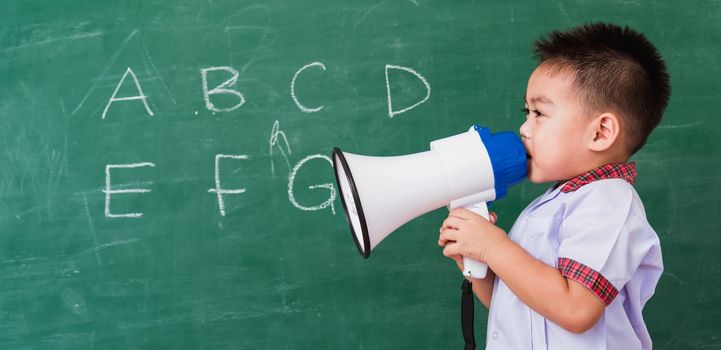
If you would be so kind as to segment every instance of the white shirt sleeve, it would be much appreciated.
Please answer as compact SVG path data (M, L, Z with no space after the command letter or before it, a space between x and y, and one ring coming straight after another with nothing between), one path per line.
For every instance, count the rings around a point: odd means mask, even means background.
M559 231L558 267L566 277L572 278L588 287L608 305L631 278L648 255L653 254L655 249L660 249L657 236L646 220L643 207L632 186L621 179L607 179L586 185L570 195L576 198L569 199ZM606 286L608 281L612 286Z

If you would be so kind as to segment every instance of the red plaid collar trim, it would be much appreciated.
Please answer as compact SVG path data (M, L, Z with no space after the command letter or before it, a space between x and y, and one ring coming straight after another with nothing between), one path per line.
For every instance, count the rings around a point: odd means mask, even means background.
M637 174L635 162L625 162L623 163L609 163L586 173L573 178L564 183L561 188L561 192L568 193L576 190L587 184L598 180L618 178L622 178L630 184L634 185Z

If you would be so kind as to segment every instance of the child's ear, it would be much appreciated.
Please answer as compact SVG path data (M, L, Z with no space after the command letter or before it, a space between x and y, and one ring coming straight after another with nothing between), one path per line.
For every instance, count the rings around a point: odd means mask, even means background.
M599 152L608 150L619 139L620 127L619 118L613 113L608 112L599 115L594 118L590 126L591 138L588 145L591 150Z

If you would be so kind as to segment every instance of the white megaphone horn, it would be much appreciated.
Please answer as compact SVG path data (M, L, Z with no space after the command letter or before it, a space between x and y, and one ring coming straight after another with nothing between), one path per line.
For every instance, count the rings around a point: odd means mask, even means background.
M499 199L505 196L509 187L520 182L525 178L527 170L527 158L524 145L513 132L491 133L489 129L473 125L468 132L430 142L430 151L401 156L381 157L365 156L344 152L337 148L333 149L333 164L342 202L354 240L361 255L366 259L381 240L401 226L416 217L446 205L451 209L458 207L468 208L488 219L487 202ZM478 261L464 257L464 275L475 278L485 278L488 266Z

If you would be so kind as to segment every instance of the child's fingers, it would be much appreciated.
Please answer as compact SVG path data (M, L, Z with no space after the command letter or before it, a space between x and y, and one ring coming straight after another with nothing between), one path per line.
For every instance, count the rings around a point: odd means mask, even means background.
M454 243L456 240L456 236L457 230L451 229L443 229L440 234L438 244L441 246L446 246L449 241L453 241Z
M443 252L444 256L448 257L452 257L460 255L458 249L457 244L454 242L450 242L444 246Z
M458 255L454 255L456 256L451 256L451 257L456 263L459 269L462 271L464 270L463 257Z
M444 221L442 225L442 229L446 227L456 229L458 229L459 225L461 225L463 220L453 216L448 216Z
M489 221L494 224L497 220L497 214L494 212L489 212Z
M444 246L450 241L449 239L445 238L439 238L438 243L438 245L443 247Z

